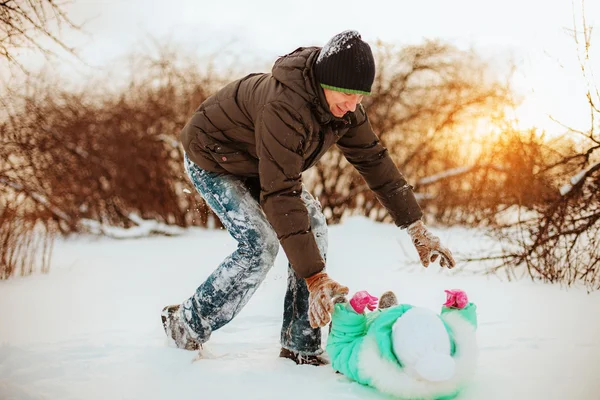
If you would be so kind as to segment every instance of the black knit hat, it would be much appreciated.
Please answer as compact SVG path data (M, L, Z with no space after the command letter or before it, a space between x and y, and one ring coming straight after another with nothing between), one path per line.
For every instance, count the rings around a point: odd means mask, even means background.
M375 63L370 46L362 40L360 35L357 31L349 30L338 34L331 38L321 50L314 67L316 79L322 87L341 92L369 95L375 75Z

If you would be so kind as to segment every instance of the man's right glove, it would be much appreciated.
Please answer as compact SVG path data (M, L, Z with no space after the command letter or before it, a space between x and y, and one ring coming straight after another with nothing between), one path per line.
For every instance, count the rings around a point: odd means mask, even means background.
M309 319L311 327L315 328L325 326L331 319L330 315L334 308L333 299L339 296L344 296L349 293L349 289L345 286L341 285L332 279L324 272L320 272L305 279L309 290Z

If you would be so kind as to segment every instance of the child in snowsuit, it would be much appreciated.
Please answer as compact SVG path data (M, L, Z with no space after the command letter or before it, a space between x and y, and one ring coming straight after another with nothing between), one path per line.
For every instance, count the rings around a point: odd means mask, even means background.
M351 300L336 304L332 318L331 329L326 349L330 357L333 368L353 380L375 388L382 392L404 399L441 400L453 399L465 385L475 368L477 352L475 333L477 325L476 305L468 302L466 294L460 290L447 290L447 299L439 315L428 309L407 304L398 304L393 292L386 292L382 297L377 310L377 298L364 291L356 293ZM365 314L365 307L373 311Z

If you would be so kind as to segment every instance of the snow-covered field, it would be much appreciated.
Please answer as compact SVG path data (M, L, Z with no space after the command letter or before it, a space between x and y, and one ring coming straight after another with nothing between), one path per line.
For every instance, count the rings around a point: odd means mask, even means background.
M207 347L214 357L193 362L195 353L168 347L160 321L161 307L185 300L236 244L225 231L190 229L182 236L119 240L83 237L57 242L50 274L0 281L0 399L144 399L383 399L388 397L349 381L328 367L297 366L290 361L278 358L278 340L287 271L285 254L281 250L274 268L242 313L230 324L214 333ZM587 294L583 288L569 289L526 281L507 282L491 277L441 270L437 264L425 269L416 264L417 256L405 233L390 225L378 224L363 218L351 218L341 225L331 227L328 272L353 292L364 289L376 295L393 288L401 301L426 306L438 311L445 298L443 289L462 288L478 306L480 358L478 372L471 386L462 394L461 399L600 399L600 293ZM480 232L454 228L433 230L454 253L475 252L492 244Z

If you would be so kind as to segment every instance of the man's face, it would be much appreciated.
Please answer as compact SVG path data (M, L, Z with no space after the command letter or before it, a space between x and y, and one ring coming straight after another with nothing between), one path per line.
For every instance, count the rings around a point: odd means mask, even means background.
M357 105L363 100L363 95L357 94L350 94L332 90L330 89L324 88L324 93L331 113L336 117L340 118L344 116L347 112L355 112Z

